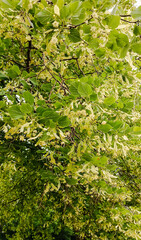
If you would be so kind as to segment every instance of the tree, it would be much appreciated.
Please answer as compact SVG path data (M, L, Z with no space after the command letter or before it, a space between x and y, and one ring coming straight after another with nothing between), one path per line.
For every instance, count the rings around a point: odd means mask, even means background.
M140 88L141 70L141 28L140 24L141 16L141 6L135 10L134 1L128 0L117 1L99 0L70 1L58 0L47 1L27 0L0 0L0 60L1 64L0 77L0 107L1 111L0 124L0 199L0 218L1 238L14 240L37 239L59 239L63 240L80 239L104 240L114 239L137 240L141 238L141 199L140 194L141 186L140 175L141 128L140 124L141 114L141 93Z

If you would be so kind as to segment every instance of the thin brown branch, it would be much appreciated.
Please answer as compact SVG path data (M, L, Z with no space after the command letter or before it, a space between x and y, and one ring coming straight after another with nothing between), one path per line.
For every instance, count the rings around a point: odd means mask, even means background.
M131 15L120 15L120 17L131 17Z
M129 21L121 18L121 22L122 21L129 23L134 23L135 24L139 22L139 20L135 21Z
M68 92L68 87L64 86L63 83L62 83L57 79L56 78L50 70L51 69L47 69L52 77L53 77L55 81L59 83L60 87L61 86L64 91L67 90Z
M31 40L29 41L28 42L28 47L27 54L26 65L26 69L28 73L30 69L30 64L31 58L30 53L31 55L32 44Z
M84 24L86 24L86 22L88 22L92 19L93 19L92 15L89 19L79 24L75 25L71 25L70 24L69 29L74 28L76 28Z
M60 61L66 61L79 59L76 57L71 57L73 58L68 58L60 59Z

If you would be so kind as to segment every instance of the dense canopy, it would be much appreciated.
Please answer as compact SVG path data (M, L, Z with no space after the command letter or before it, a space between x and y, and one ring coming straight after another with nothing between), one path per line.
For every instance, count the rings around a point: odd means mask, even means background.
M89 240L137 240L141 239L141 71L141 7L135 8L135 1L129 0L53 0L49 1L43 0L0 0L0 156L0 238L10 240L45 240Z

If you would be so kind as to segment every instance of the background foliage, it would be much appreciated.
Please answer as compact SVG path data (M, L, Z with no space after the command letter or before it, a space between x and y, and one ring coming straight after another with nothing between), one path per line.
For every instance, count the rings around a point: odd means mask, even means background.
M141 166L140 162L141 140L141 93L140 88L141 70L141 6L135 9L133 0L93 0L75 1L54 0L50 1L42 0L0 0L0 107L1 111L0 122L0 219L1 239L16 240L35 239L59 239L63 240L84 239L100 240L121 239L136 240L141 239L141 198L140 194L141 186Z

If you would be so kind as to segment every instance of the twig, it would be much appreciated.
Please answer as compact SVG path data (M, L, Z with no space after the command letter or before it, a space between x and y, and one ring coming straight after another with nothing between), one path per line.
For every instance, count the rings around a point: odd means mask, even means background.
M131 15L120 15L120 17L131 17Z
M29 41L28 42L28 47L27 54L26 65L26 69L28 73L30 69L30 64L31 58L30 54L31 52L32 44L31 40Z
M129 23L135 23L135 24L139 22L139 20L135 21L129 21L121 18L121 22L122 21Z
M74 28L76 28L84 24L86 24L86 22L88 22L92 19L93 19L92 15L89 19L77 25L71 25L70 24L69 29Z
M64 91L67 90L68 92L68 87L65 86L57 79L56 78L51 72L50 69L47 69L52 77L54 78L56 82L58 82L60 86L61 86Z

